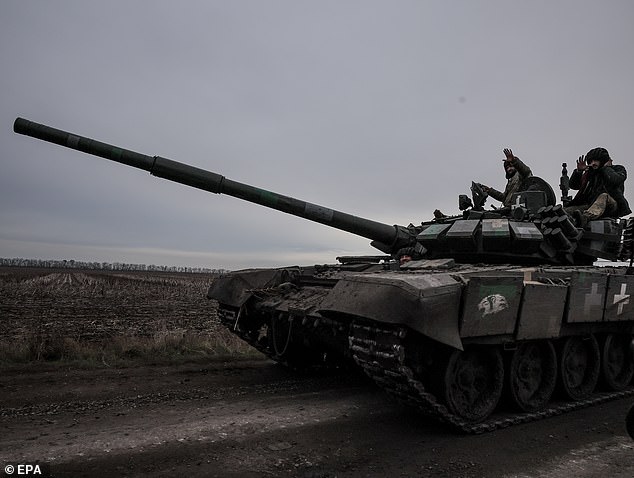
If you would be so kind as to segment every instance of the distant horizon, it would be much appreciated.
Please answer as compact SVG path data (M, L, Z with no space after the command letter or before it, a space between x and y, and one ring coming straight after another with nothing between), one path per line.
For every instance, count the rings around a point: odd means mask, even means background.
M27 258L0 258L0 267L35 267L66 268L71 269L76 268L80 268L102 270L127 270L166 271L206 273L217 273L230 272L229 270L218 268L195 267L153 264L128 263L124 262L90 261L85 261L70 259L49 259Z

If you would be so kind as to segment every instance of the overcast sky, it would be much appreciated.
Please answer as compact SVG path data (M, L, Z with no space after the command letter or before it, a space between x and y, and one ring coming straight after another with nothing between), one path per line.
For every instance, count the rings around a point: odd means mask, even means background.
M507 0L371 1L263 1L57 1L2 0L0 12L0 256L230 268L327 263L339 255L376 253L368 240L234 198L207 193L150 176L145 172L12 133L13 120L19 116L146 154L163 156L222 174L228 178L385 223L405 225L431 219L433 209L456 214L458 195L468 193L472 179L503 190L502 148L509 147L560 194L558 187L562 161L573 167L576 158L595 146L607 147L616 163L628 166L633 154L634 94L634 3L630 0L511 1Z

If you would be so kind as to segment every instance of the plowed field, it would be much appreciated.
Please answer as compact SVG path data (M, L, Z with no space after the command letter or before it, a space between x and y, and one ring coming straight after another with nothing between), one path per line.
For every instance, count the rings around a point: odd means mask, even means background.
M18 268L0 268L0 339L19 340L36 334L41 337L63 336L84 340L100 340L118 335L150 336L159 331L185 331L205 334L212 333L220 327L215 314L215 304L205 298L207 289L214 276L203 274L180 274L156 272L130 272Z

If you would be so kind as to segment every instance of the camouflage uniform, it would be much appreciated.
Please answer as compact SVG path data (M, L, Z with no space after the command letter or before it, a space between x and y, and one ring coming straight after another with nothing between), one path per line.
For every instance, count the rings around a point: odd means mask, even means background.
M493 188L489 188L488 195L494 199L500 201L506 207L512 205L512 198L513 194L519 192L522 182L527 178L532 176L532 172L530 168L518 158L514 156L515 162L514 166L516 171L511 178L509 178L506 186L504 192L501 192Z

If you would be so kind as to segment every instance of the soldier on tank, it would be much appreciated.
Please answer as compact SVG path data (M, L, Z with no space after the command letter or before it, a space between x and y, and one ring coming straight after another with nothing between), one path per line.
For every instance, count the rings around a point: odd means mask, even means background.
M503 166L506 174L507 184L503 193L489 186L480 185L484 192L494 199L502 202L504 207L510 207L512 204L512 198L513 194L519 192L522 184L525 179L532 176L532 172L530 168L517 157L513 153L511 149L505 148L504 153L506 158L503 162Z
M608 152L605 148L598 147L590 150L586 155L582 155L578 158L576 168L573 172L570 179L570 188L579 191L565 209L567 213L573 217L579 227L583 227L589 221L605 217L619 218L631 213L629 205L624 196L624 183L627 177L627 173L624 166L614 164Z

